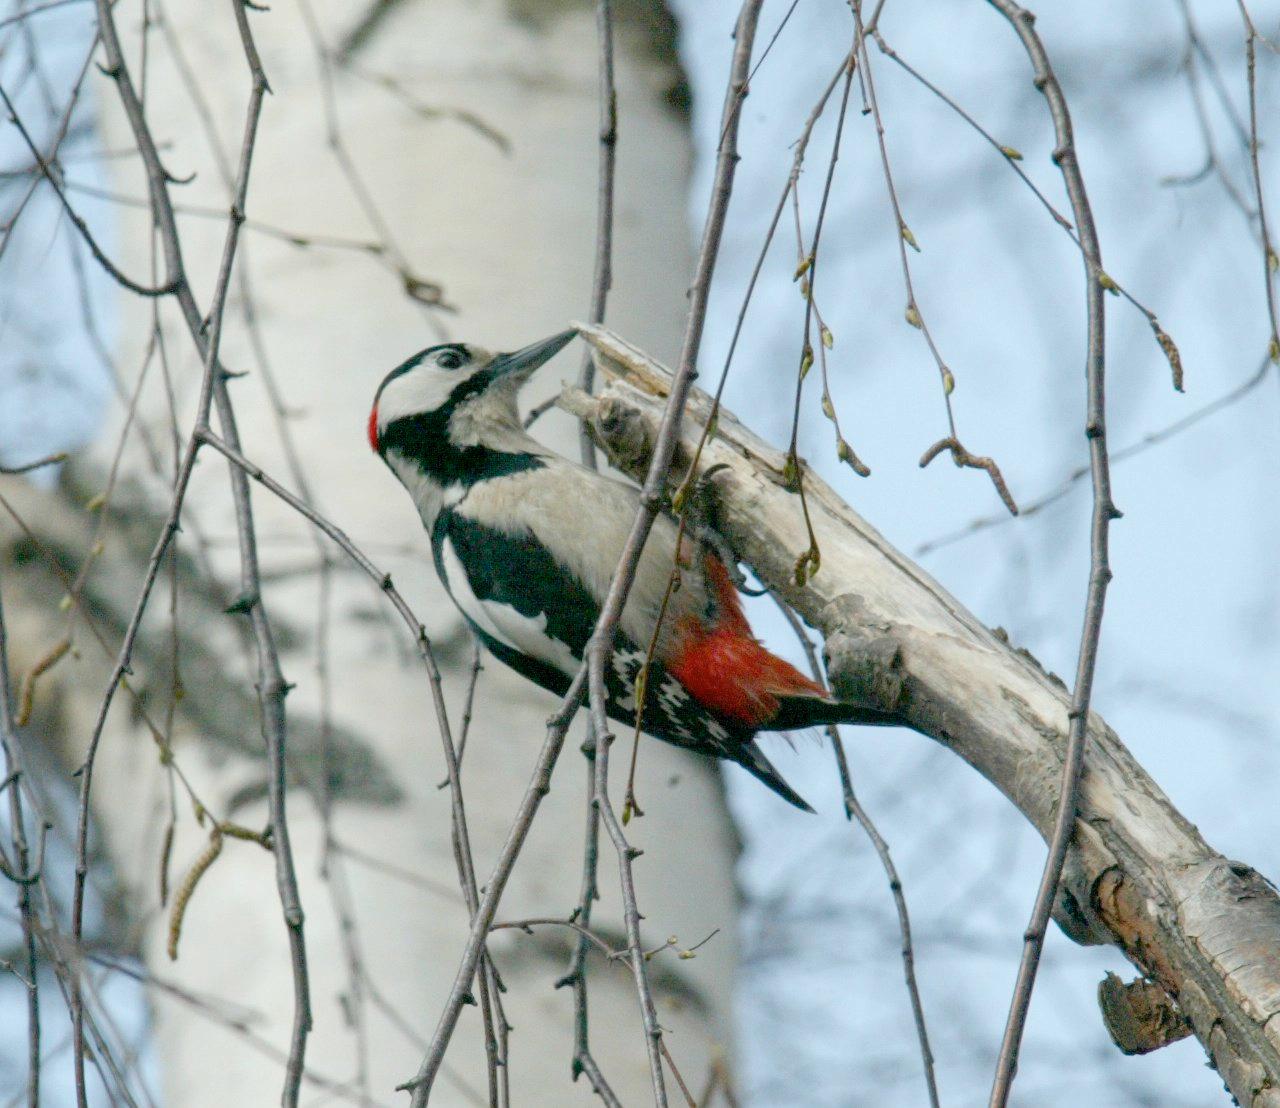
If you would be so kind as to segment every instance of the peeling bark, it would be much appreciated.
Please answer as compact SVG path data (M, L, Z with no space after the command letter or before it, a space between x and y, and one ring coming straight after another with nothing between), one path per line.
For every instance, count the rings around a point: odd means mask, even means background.
M998 630L990 630L914 563L894 548L809 470L802 477L822 559L819 571L797 586L794 566L809 547L798 498L784 479L784 457L722 409L697 464L719 493L716 526L738 557L824 636L829 679L841 698L901 713L915 729L950 748L996 786L1045 837L1049 835L1057 805L1068 724L1069 695L1064 685ZM1055 910L1056 921L1078 943L1114 943L1177 1003L1235 1098L1247 1108L1280 1108L1280 896L1254 869L1217 854L1177 810L1102 719L1091 712L1079 815ZM604 328L581 329L610 385L596 398L568 388L560 404L581 419L618 468L641 475L662 410L670 372ZM711 411L711 398L695 390L686 411L673 479L682 480Z

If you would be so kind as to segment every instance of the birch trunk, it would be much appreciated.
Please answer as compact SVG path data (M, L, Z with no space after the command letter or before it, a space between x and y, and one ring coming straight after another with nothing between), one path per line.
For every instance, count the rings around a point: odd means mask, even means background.
M598 120L596 27L592 11L565 3L513 6L455 1L398 7L333 79L341 138L408 268L401 276L383 251L329 249L324 242L369 243L380 236L325 141L324 85L306 21L294 5L254 20L272 89L255 156L247 231L222 357L251 375L234 386L246 454L286 485L297 487L261 382L272 370L316 502L386 569L428 627L446 674L446 694L458 728L470 652L460 620L435 580L428 542L411 504L364 442L364 420L379 380L409 354L449 336L507 350L552 332L588 304L592 273ZM364 998L354 995L317 810L300 791L289 801L312 966L315 1019L306 1065L358 1102L363 1067L372 1103L396 1103L446 995L467 930L449 838L449 794L426 682L400 629L387 623L381 599L334 549L327 689L334 737L358 736L368 760L332 786L334 835L344 846L426 880L415 884L360 862L346 862ZM139 947L154 976L200 996L232 997L270 1049L287 1042L292 986L267 853L230 844L192 899L176 964L167 959L165 916L153 907L165 808L152 800L156 754L119 710L103 749L94 809L142 926ZM734 955L733 837L714 766L656 743L642 756L641 787L649 817L632 828L646 854L636 871L649 946L675 933L687 946L720 929L695 960L654 959L658 1003L682 1071L698 1087L727 1054ZM628 23L618 31L618 86L627 108L619 148L619 179L650 184L619 190L618 271L610 313L661 345L678 342L685 311L681 288L691 262L684 237L660 233L683 219L688 153L684 124L661 99L674 71ZM572 1081L574 999L552 984L566 972L573 933L549 927L494 935L493 948L510 989L511 1083L518 1104L598 1104L587 1080ZM505 837L556 700L487 658L462 771L472 843L482 880ZM305 777L304 742L323 710L311 525L255 488L270 611L291 634L281 660L291 682L289 756ZM166 1101L188 1107L269 1103L279 1086L279 1061L156 986L155 1039ZM585 768L575 731L504 900L499 919L570 916L581 883ZM249 825L260 820L257 720L210 695L207 718L186 721L179 756L209 802ZM624 970L593 959L590 969L591 1041L596 1060L624 1104L641 1103L650 1085L633 984ZM238 139L247 80L232 18L178 5L167 18L230 149ZM171 162L199 172L180 200L215 211L227 201L172 52L155 49L148 117ZM196 641L183 654L185 681L249 691L227 617L182 595L182 614ZM235 577L236 556L224 465L209 457L184 515L214 538L215 567ZM467 1013L434 1104L487 1104L479 1015ZM181 228L197 288L208 288L224 229L220 221L187 217ZM119 360L131 384L151 334L150 303L124 303ZM600 854L597 926L614 941L620 934L617 864L606 840ZM147 272L151 215L144 209L120 211L122 265ZM308 5L332 50L365 6L318 0ZM410 277L441 282L453 314L427 318L403 292ZM208 840L183 807L172 855L175 882ZM189 422L189 339L171 334L182 432ZM166 398L154 374L139 403L140 416L165 443ZM49 675L96 699L106 681L84 661ZM536 431L566 453L576 453L576 424L553 411ZM108 145L132 148L112 93L101 104ZM120 572L103 603L132 604L139 568L111 563ZM134 162L111 162L120 194L145 196ZM206 741L219 718L243 729L237 749ZM255 349L239 308L244 298L260 323L265 352ZM77 697L68 709L78 737L97 700ZM318 239L308 250L253 229L262 225ZM424 107L412 109L371 76L386 75ZM146 481L145 461L131 448L122 472ZM367 796L372 776L395 785L396 798ZM105 435L100 460L108 466L115 438ZM31 518L56 518L33 497ZM57 621L57 595L41 601ZM363 1049L351 1024L366 1024Z

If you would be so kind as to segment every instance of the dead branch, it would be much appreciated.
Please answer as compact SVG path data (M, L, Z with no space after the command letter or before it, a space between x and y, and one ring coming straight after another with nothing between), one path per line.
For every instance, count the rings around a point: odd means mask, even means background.
M989 779L1047 839L1059 807L1071 706L1066 687L1005 636L986 627L912 561L890 545L811 472L807 489L813 525L824 552L821 570L797 586L792 570L807 541L797 498L785 480L785 456L747 431L730 413L719 410L716 433L703 446L698 471L721 467L714 480L720 498L718 526L737 556L824 636L829 680L842 698L901 714L917 730L948 747ZM1216 853L1172 804L1101 718L1090 712L1076 818L1053 916L1077 943L1112 943L1175 1000L1232 1093L1245 1108L1280 1106L1280 895L1255 869ZM561 405L588 424L600 445L631 475L644 472L671 378L669 371L604 328L582 327L610 383L598 398L567 390ZM711 398L695 389L690 398L672 473L683 476L711 409Z

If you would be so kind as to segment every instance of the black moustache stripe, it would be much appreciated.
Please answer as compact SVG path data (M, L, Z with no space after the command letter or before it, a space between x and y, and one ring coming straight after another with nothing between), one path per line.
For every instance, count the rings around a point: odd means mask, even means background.
M542 459L523 453L506 453L481 445L458 447L450 442L448 434L449 421L460 405L487 389L493 380L487 369L474 374L455 388L444 405L430 412L418 413L394 420L385 427L378 438L380 451L396 450L405 458L415 463L423 474L443 485L459 484L468 487L481 481L545 467ZM406 370L401 367L392 376Z

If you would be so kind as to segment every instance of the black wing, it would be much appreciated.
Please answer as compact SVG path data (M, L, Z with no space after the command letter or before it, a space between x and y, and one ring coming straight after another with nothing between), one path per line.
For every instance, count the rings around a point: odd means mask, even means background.
M431 536L436 568L452 599L479 637L497 658L540 686L560 696L567 691L599 616L599 605L584 584L568 572L530 533L512 534L486 526L460 512L445 509L439 514ZM641 729L672 744L738 762L793 804L808 807L785 783L753 743L753 730L714 715L698 703L681 683L656 662L650 665L641 717ZM622 725L634 727L636 719L636 685L647 651L620 633L615 636L615 650L605 675L609 715Z

